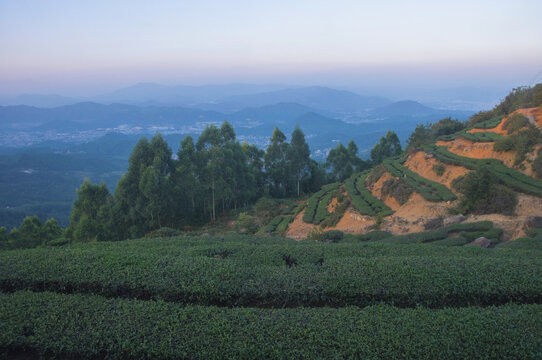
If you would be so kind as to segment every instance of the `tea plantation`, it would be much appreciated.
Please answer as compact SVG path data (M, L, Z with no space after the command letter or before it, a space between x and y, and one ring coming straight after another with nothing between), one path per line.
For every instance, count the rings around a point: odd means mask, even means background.
M498 246L492 249L466 247L449 239L465 239L480 234L500 233L489 222L457 225L431 232L398 237L381 232L370 241L362 241L371 237L347 235L340 243L330 243L241 235L160 238L78 244L53 248L1 251L0 256L0 356L12 357L77 358L255 358L361 358L365 359L424 358L536 359L542 357L542 254L538 235L520 247Z

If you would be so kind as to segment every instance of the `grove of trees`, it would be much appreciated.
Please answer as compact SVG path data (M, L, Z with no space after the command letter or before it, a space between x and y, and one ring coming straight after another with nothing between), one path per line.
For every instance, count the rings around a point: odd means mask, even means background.
M364 161L358 155L358 148L352 140L345 148L342 144L330 150L326 163L320 163L310 158L310 150L302 130L296 126L289 139L276 127L265 151L252 144L238 142L233 126L226 121L219 127L210 124L195 141L190 135L181 141L176 157L160 133L149 140L144 137L136 144L130 156L128 170L118 182L114 194L110 193L105 183L92 184L87 178L77 191L68 226L64 232L52 218L42 225L37 217L28 217L19 229L15 228L10 233L4 228L0 228L0 248L33 247L56 243L61 244L68 241L81 242L115 240L140 237L157 229L192 227L215 221L220 216L229 214L233 210L244 209L262 197L279 198L291 198L318 191L326 183L340 181L381 161L385 157L401 154L401 146L396 134L390 131L376 145L371 153L372 161Z

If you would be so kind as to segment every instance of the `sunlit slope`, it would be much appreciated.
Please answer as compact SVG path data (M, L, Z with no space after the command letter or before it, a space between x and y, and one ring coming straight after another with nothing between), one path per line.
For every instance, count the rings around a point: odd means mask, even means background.
M513 213L505 215L500 214L470 215L463 221L492 220L505 229L505 239L514 239L525 235L523 224L529 216L542 215L542 182L536 159L542 156L541 126L542 122L542 107L515 110L507 116L497 116L452 134L439 137L435 142L416 149L411 148L400 158L386 159L383 164L362 173L355 174L344 182L328 185L319 192L312 195L306 203L306 208L298 215L290 219L286 234L292 238L301 239L320 231L340 230L346 233L362 234L379 228L395 234L418 232L428 228L427 222L435 218L441 218L445 221L456 206L461 195L457 185L468 173L484 167L497 182L518 194L518 203Z

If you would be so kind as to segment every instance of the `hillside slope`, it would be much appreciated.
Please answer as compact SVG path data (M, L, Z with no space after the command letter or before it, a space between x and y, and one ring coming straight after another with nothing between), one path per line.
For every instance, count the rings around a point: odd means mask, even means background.
M531 216L542 216L542 179L537 177L536 159L542 157L542 135L531 135L542 130L542 107L532 107L515 110L509 114L437 139L434 143L418 149L411 148L402 159L388 160L368 173L356 174L336 189L317 193L309 199L308 205L315 214L307 217L305 209L290 222L285 236L299 240L330 230L337 230L352 234L363 234L379 229L395 234L407 234L424 231L439 225L456 222L492 221L495 226L504 230L502 240L514 240L526 236L526 223ZM481 167L486 167L498 183L516 193L517 203L511 213L455 214L461 195L458 185L465 176ZM341 209L341 217L330 222L325 219L338 217L334 209ZM518 146L525 138L530 139L534 137L524 148ZM484 134L498 134L489 136Z

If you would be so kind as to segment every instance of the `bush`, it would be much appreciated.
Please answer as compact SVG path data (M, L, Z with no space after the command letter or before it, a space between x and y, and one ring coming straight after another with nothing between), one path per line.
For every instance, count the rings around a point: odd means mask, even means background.
M469 240L461 236L458 236L454 237L449 237L441 240L437 240L429 243L432 245L443 246L461 246L465 245L469 242L471 242Z
M441 164L434 164L432 167L432 169L438 176L442 176L443 175L445 170L445 166Z
M344 234L342 231L338 230L328 230L330 231L325 231L322 235L322 239L323 237L324 241L331 242L338 242L343 239L344 235Z
M424 229L427 230L431 230L439 228L443 226L443 219L441 218L435 218L428 220L424 225Z
M513 215L517 202L517 194L511 190L501 185L497 184L487 168L483 167L480 170L471 172L467 174L458 187L458 191L462 194L457 210L463 213L488 214L491 213L501 213L507 215Z
M357 238L362 241L375 241L384 239L392 236L391 232L379 230L375 230L364 234L357 235Z
M335 211L327 216L320 224L321 228L331 227L335 226L341 220L351 203L349 199L341 195L337 198L340 202L339 206L335 208ZM343 200L339 200L340 197Z
M370 185L375 183L386 173L386 169L383 165L379 165L377 166L372 168L368 175L366 179L367 185Z
M535 175L538 179L542 179L542 147L538 152L538 154L532 164L532 169Z
M167 237L171 237L178 236L182 234L182 231L175 229L167 227L162 227L158 229L145 234L145 238L150 238Z
M524 161L527 153L531 152L535 145L542 142L542 133L534 126L530 125L528 129L520 131L520 132L500 139L495 142L494 147L494 151L507 151L512 150L516 151L515 165L518 165Z
M527 118L521 114L517 113L511 116L506 120L504 122L502 128L510 133L511 133L515 132L524 127L529 125L529 122Z
M52 247L59 246L69 245L71 240L68 238L62 237L55 239L48 242L43 245L45 246Z
M405 204L408 200L413 192L413 189L406 184L405 182L400 179L389 179L383 183L382 189L381 191L383 195L391 196L397 200L401 205Z
M258 230L258 224L256 221L255 217L251 216L250 216L246 213L241 213L238 218L238 222L242 229L244 229L246 233L251 234L255 234Z

